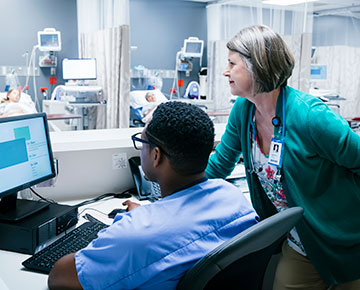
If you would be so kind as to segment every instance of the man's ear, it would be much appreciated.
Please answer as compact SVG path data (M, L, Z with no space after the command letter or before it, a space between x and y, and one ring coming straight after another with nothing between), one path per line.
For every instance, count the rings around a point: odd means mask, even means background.
M153 163L154 167L158 167L161 164L163 156L161 155L163 154L159 148L160 147L154 147L152 151Z

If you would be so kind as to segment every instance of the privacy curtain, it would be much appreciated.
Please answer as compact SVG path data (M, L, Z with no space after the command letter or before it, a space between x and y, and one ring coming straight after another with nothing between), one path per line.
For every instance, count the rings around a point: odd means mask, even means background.
M346 100L334 100L328 103L335 103L340 106L339 113L344 117L360 117L360 47L344 46L321 46L316 48L316 57L314 61L316 64L327 65L327 80L315 81L313 85L321 89L328 90L338 96Z
M311 80L311 86L320 90L329 91L329 95L339 95L339 101L336 97L328 103L340 106L339 111L340 115L346 118L360 117L360 18L357 12L359 6L354 5L345 9L334 9L317 12L314 18L314 35L313 44L315 52L311 62L315 65L325 65L327 74L326 78L321 80Z
M261 24L266 25L272 28L283 36L292 50L296 61L296 65L293 74L288 83L293 87L305 91L309 91L310 60L311 54L312 8L310 4L296 5L296 9L290 10L283 8L272 8L259 2L251 1L237 1L225 1L215 4L211 4L207 6L208 39L208 97L214 101L214 105L216 110L228 109L231 105L229 100L236 97L231 95L227 79L221 75L227 65L228 51L225 43L243 28L252 25Z
M129 23L129 0L77 0L78 16L79 44L79 57L86 58L97 58L97 84L103 88L104 97L107 102L106 106L102 107L93 107L97 111L96 118L96 128L125 128L129 126L129 103L130 81L130 46Z

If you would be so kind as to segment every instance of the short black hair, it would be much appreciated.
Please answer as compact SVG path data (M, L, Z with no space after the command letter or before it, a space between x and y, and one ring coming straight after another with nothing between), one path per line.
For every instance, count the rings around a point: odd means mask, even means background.
M165 151L172 167L177 173L185 176L202 172L206 168L209 156L213 148L214 140L214 127L213 123L209 117L203 110L196 106L183 102L171 101L159 105L153 114L152 119L146 128L145 133L149 141L157 145Z

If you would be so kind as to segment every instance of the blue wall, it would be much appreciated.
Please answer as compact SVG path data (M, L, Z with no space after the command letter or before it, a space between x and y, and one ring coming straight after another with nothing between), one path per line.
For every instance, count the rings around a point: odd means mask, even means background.
M1 13L0 22L0 65L13 66L26 66L26 60L22 55L27 51L31 53L32 48L37 42L37 32L47 28L54 28L61 32L62 42L62 50L58 54L58 65L57 69L58 83L63 83L61 76L61 62L64 57L78 57L77 26L76 0L0 0L0 9ZM49 91L53 88L49 85L50 68L40 68L40 77L37 77L37 88L39 99L43 99L40 93L40 87L47 87ZM5 77L0 77L0 91L4 91L5 85ZM34 96L32 81L32 77L29 82L29 94ZM19 77L20 83L22 87L25 83L25 77ZM37 51L35 63L38 68L39 51Z
M207 49L206 51L207 37L206 4L186 1L172 0L130 0L130 28L131 46L138 46L137 50L131 52L131 67L142 65L149 69L162 69L175 70L175 54L182 48L184 40L192 35L204 41L204 50L202 62L202 67L206 67L207 63ZM193 59L194 68L189 78L185 78L183 72L180 77L185 80L184 85L183 94L187 83L191 80L198 81L199 63L199 59ZM172 80L168 79L164 79L163 92L168 95L170 91Z

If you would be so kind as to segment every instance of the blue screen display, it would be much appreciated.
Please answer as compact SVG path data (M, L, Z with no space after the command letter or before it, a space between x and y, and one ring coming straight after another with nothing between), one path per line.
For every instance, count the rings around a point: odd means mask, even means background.
M0 185L0 195L5 192L25 185L36 184L38 180L42 180L47 177L51 178L53 174L52 155L44 119L43 115L41 113L36 117L28 117L24 116L17 118L10 118L7 120L0 121Z
M325 65L311 65L310 75L310 79L315 80L326 80L327 78L327 66Z

